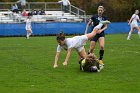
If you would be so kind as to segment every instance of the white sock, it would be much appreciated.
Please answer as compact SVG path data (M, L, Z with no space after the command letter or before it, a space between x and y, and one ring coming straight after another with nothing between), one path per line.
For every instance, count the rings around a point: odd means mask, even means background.
M27 31L27 35L26 36L28 40L29 38L29 33Z
M130 31L127 38L128 39L130 39L132 33Z
M95 27L95 28L100 29L102 29L100 28L104 25L101 23L96 26Z
M138 32L138 35L140 39L140 32Z

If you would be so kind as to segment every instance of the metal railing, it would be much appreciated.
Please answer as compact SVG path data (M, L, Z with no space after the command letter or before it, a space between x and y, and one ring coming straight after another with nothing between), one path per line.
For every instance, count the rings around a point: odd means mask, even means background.
M70 13L75 15L79 17L79 18L83 18L86 23L86 12L83 10L75 6L71 5L69 5L69 11Z
M25 8L25 9L29 11L34 10L42 10L42 9L46 11L63 11L63 7L61 3L55 2L27 2ZM86 20L86 12L83 10L79 8L72 5L69 5L68 9L69 13L78 16L76 17L82 18L85 22ZM11 10L11 7L17 2L0 2L0 11L4 11Z

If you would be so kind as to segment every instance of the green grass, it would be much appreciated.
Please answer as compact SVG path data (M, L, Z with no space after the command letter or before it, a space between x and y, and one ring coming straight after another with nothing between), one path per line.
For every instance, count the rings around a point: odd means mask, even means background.
M53 65L56 48L57 44L54 36L38 37L31 37L30 40L27 40L23 37L12 37L0 38L0 93L139 93L140 91L140 40L137 35L134 34L132 37L132 40L128 41L126 40L127 34L122 34L118 35L106 35L105 53L104 58L105 68L99 73L87 73L79 71L79 66L78 61L79 57L75 51L73 51L71 56L67 67L62 66L62 62L64 61L66 54L65 50L61 53L59 63L59 68L53 70ZM95 53L98 57L99 46L98 43L95 50ZM86 50L88 51L89 41L86 46Z

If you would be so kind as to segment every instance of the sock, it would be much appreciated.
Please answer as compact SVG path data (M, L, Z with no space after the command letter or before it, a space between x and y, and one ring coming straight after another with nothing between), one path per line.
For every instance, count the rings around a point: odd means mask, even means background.
M96 26L95 27L95 28L100 29L102 29L100 28L104 25L101 23Z
M29 38L29 34L28 31L26 37Z
M140 32L138 32L139 37L140 39Z
M99 53L100 57L99 60L102 60L103 59L104 51L105 50L100 50Z
M130 31L127 38L128 39L130 39L132 33Z

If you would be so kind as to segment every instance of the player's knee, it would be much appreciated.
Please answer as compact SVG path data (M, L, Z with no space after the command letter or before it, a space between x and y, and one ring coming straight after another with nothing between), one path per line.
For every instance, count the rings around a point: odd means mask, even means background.
M90 49L90 53L93 53L93 50L95 49Z
M104 50L104 46L102 44L100 47L100 50Z

